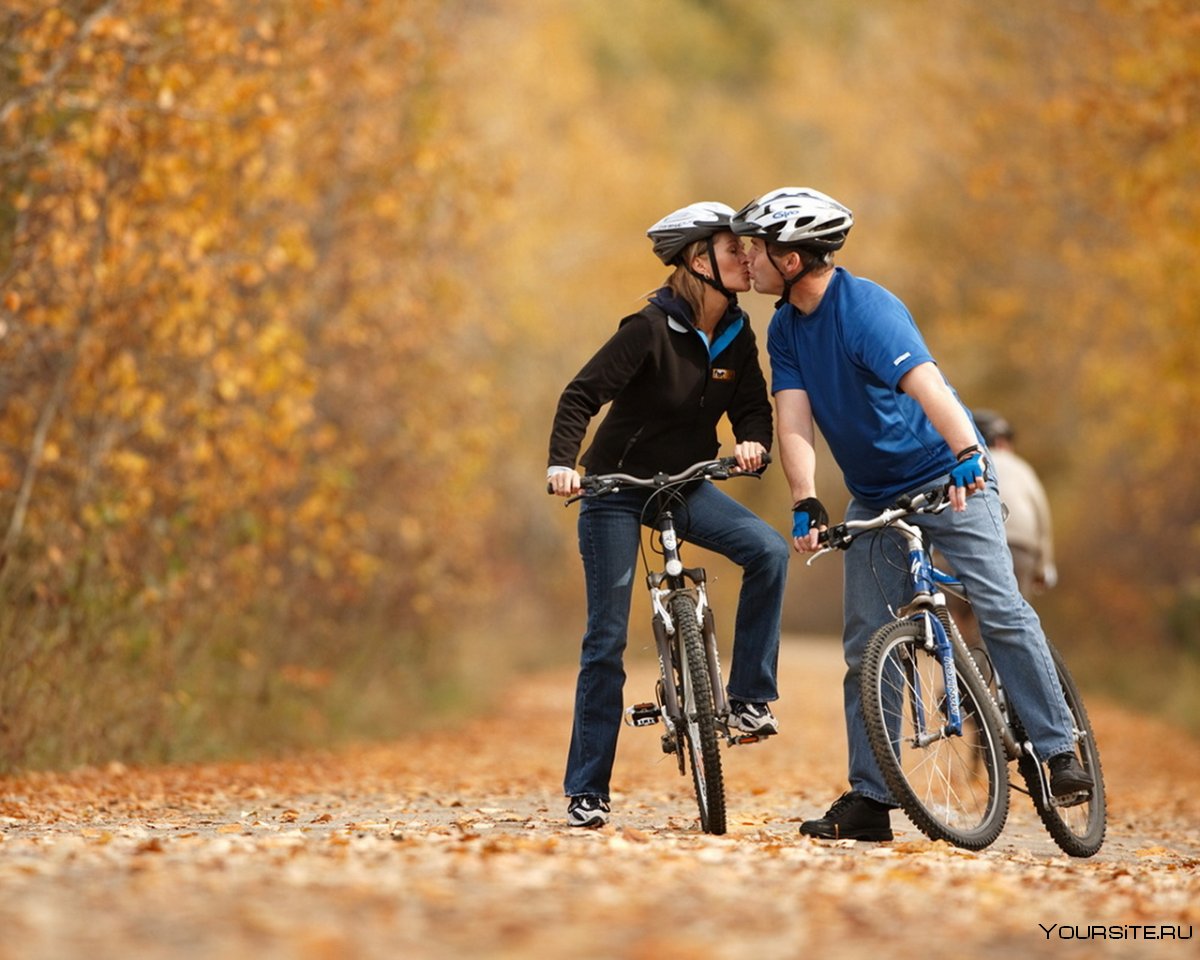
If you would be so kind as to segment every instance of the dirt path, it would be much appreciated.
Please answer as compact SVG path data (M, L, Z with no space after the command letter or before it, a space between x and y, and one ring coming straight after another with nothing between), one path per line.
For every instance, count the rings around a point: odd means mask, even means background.
M518 958L887 957L1138 956L1200 956L1191 935L1200 918L1200 749L1156 723L1092 702L1110 795L1109 840L1099 856L1083 862L1064 857L1044 834L1025 797L1015 796L1009 825L996 845L978 854L927 841L898 814L893 844L822 843L798 836L798 820L820 813L843 788L844 739L840 721L840 657L836 645L789 641L781 661L780 738L725 752L730 834L716 839L697 832L689 784L659 751L657 730L623 730L614 788L614 823L602 831L573 831L562 826L561 779L574 676L568 672L537 675L513 689L506 711L450 731L381 747L281 763L130 770L121 767L0 780L0 960L43 958L223 958ZM643 650L631 657L629 699L648 699L655 668Z

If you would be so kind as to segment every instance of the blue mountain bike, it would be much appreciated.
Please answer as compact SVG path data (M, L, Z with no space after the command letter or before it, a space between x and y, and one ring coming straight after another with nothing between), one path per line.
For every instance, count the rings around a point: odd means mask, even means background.
M1034 751L982 640L968 645L947 606L947 593L970 602L960 581L934 566L923 530L906 519L914 515L938 513L950 506L943 487L903 498L871 519L839 523L821 536L828 546L808 561L834 549L844 550L867 533L881 540L871 563L907 564L912 594L893 620L876 631L868 643L860 673L862 710L872 749L891 792L914 824L929 837L976 850L991 844L1003 829L1009 808L1008 762L1015 760L1026 788L1038 813L1053 840L1070 856L1089 857L1099 851L1106 831L1106 796L1096 739L1078 689L1058 651L1051 644L1050 651L1071 717L1077 757L1096 782L1092 791L1054 798L1045 767Z

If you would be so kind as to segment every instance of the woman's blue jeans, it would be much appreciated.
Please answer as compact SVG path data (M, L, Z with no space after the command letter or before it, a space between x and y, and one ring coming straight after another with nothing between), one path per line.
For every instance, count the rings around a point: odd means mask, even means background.
M985 490L969 497L966 510L909 518L927 532L927 540L943 554L951 570L963 581L993 663L1040 759L1074 748L1073 727L1038 616L1019 591L1005 537L1002 507L994 479ZM849 750L849 780L851 789L872 799L895 805L870 748L862 715L859 689L860 666L872 633L895 618L893 613L912 596L905 549L886 534L884 544L869 535L859 538L846 553L844 564L844 651L847 668L843 691ZM847 511L847 519L869 519L879 511L853 500Z
M632 490L582 502L578 524L579 542L585 577L588 613L576 690L574 720L564 782L566 796L595 795L607 799L623 711L624 661L633 584L643 582L638 561L638 550L642 531L641 516L649 491ZM687 509L675 509L676 527L685 543L718 552L743 568L727 691L731 698L752 702L768 702L778 699L776 679L782 608L790 549L784 537L750 510L705 480L687 495Z

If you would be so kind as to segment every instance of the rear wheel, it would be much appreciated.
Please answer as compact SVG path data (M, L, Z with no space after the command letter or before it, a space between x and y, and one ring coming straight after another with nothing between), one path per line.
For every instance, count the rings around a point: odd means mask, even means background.
M1039 815L1051 836L1064 852L1074 857L1089 857L1095 855L1102 846L1106 830L1106 793L1096 739L1079 691L1059 652L1051 645L1050 650L1067 705L1072 716L1076 743L1076 754L1085 770L1094 778L1095 786L1087 797L1047 798L1043 791L1042 772L1037 759L1023 752L1018 766Z
M922 617L894 622L877 631L869 642L860 677L862 709L871 746L889 789L916 826L932 839L944 839L962 848L981 849L992 843L1002 830L1007 816L1009 799L1007 765L997 710L970 656L955 648L954 678L958 692L962 728L960 733L948 732L949 704L945 672L936 651L925 648L926 623Z
M678 594L671 600L670 611L675 624L681 659L679 670L680 702L683 714L682 733L688 751L702 829L710 834L724 834L726 830L725 796L713 697L706 655L694 601L688 594Z

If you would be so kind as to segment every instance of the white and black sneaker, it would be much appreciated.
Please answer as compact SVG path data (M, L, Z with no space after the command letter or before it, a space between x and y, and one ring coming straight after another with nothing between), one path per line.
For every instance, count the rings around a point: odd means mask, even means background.
M589 795L571 796L568 807L567 820L569 826L588 828L600 827L607 823L610 810L608 801L600 797Z
M730 700L730 713L728 723L730 727L755 736L770 736L778 733L778 721L766 703L752 703L735 700Z

